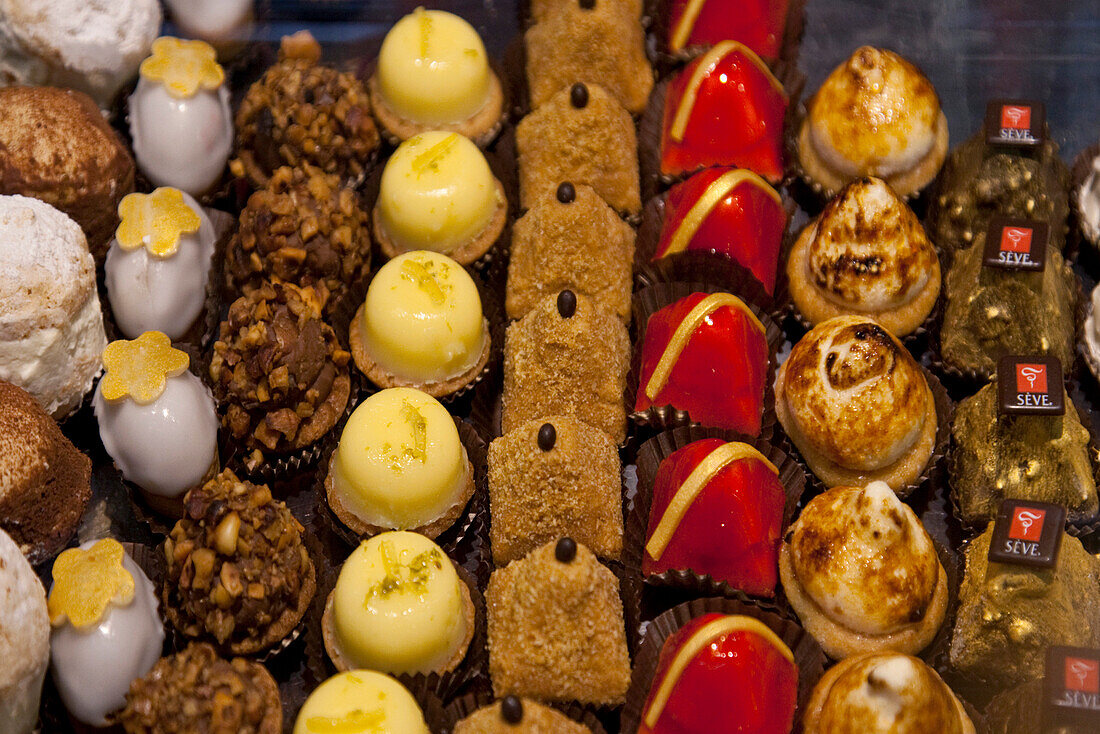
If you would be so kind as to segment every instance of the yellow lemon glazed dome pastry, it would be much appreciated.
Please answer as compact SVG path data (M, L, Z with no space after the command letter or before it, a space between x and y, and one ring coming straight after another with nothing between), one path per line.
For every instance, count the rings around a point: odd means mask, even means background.
M196 196L208 190L220 180L233 145L234 132L224 69L216 62L216 50L206 42L163 37L153 41L151 56L142 61L138 85L129 99L129 124L138 168L157 186L174 186Z
M500 129L504 100L501 82L489 66L483 42L474 27L458 16L441 10L426 10L421 7L397 22L383 40L375 71L368 82L371 104L378 122L391 138L404 140L427 130L446 130L460 133L482 145L489 143Z
M335 734L341 732L379 732L383 734L428 734L429 730L420 707L410 693L395 679L387 675L367 670L356 670L337 674L328 679L313 691L298 714L292 734Z
M776 414L785 431L819 480L827 486L860 486L882 479L901 495L912 489L934 453L938 423L935 401L923 370L898 340L874 320L859 316L838 316L816 326L795 345L788 360L780 367L776 382Z
M917 67L894 52L863 45L849 59L833 70L809 103L808 113L799 130L796 147L804 174L821 187L825 194L832 195L850 180L865 176L876 176L885 180L902 196L912 195L933 180L946 158L948 143L947 121L934 88Z
M912 510L901 502L886 483L879 481L862 488L836 487L812 499L788 533L780 550L779 569L784 591L806 630L817 639L827 654L837 659L865 652L889 649L914 655L930 643L943 623L948 597L947 578L931 539Z
M381 387L416 387L434 397L446 396L462 388L477 376L488 361L490 342L488 323L483 315L480 294L472 278L462 266L447 256L427 251L413 251L394 258L379 270L370 284L365 300L356 313L350 328L349 342L356 365L372 382Z
M882 179L862 178L847 185L827 206L819 218L804 229L796 241L787 264L788 282L794 302L804 318L813 324L847 313L865 314L873 317L889 331L899 337L913 332L931 312L940 292L941 272L937 254L914 213Z
M97 386L93 401L100 436L105 448L126 479L137 485L153 510L178 517L183 516L183 493L211 479L217 468L217 439L218 419L210 389L188 369L190 359L186 353L171 347L168 337L160 332L146 332L133 341L119 340L108 345L103 356L106 372Z
M39 200L18 196L0 196L0 305L0 378L25 389L57 420L77 408L100 369L100 355L107 343L96 285L95 265L80 227L62 212Z
M131 682L145 675L160 659L164 636L163 626L157 611L157 599L153 584L116 539L107 538L96 541L88 541L59 555L52 567L53 582L48 599L51 626L51 662L53 679L66 707L74 719L91 727L106 727L110 715L124 707Z
M50 627L45 592L34 570L13 539L0 528L0 618L3 622L4 633L0 637L0 660L4 661L0 669L0 731L12 734L30 734L37 725L41 689L49 661L50 647L49 639Z
M475 624L473 603L468 586L460 579L453 563L438 545L421 534L403 531L394 531L380 534L360 544L343 565L334 590L327 601L322 622L322 629L326 650L339 671L365 668L397 675L451 671L460 664L472 639Z
M453 524L474 491L473 470L461 441L453 418L437 400L419 390L408 388L389 388L373 394L356 407L345 426L329 464L325 485L329 505L340 520L359 535L370 535L383 530L413 530L434 538Z
M387 258L412 250L429 250L446 254L461 264L470 264L486 253L504 229L507 207L503 185L494 177L482 152L467 138L457 133L435 130L416 135L401 144L387 162L381 178L379 197L374 209L374 235Z
M189 194L173 188L158 188L150 194L135 193L127 195L119 205L120 224L108 250L105 266L107 293L113 316L121 331L127 338L134 338L147 330L164 331L172 340L181 340L196 325L205 305L207 281L215 248L216 233L208 216Z

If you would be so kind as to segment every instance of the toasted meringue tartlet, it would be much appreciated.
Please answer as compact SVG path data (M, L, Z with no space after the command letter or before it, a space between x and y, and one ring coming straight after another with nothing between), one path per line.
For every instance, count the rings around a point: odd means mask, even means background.
M815 687L803 719L803 726L805 734L938 734L974 734L975 727L958 699L933 669L920 660L906 655L887 652L867 654L847 659L828 670Z
M862 178L848 184L826 207L818 219L806 227L798 237L787 263L787 271L792 297L803 317L813 324L844 314L863 314L873 317L894 335L905 336L913 331L928 317L940 293L941 272L937 254L916 216L884 180L876 178Z
M822 187L825 194L831 195L852 179L870 175L885 179L902 196L913 195L933 179L945 160L948 146L948 126L939 99L931 83L916 66L891 51L862 45L847 60L831 72L809 103L808 112L798 133L797 151L805 176Z
M776 414L782 426L819 480L827 486L862 486L876 480L885 481L896 493L906 494L929 462L935 445L938 421L933 395L921 368L901 343L875 320L859 316L841 316L819 323L796 344L786 362L780 367L776 383Z
M887 484L878 480L865 487L835 487L809 501L780 548L780 576L786 596L804 626L830 657L838 659L874 651L890 650L910 654L917 653L931 642L944 621L948 597L947 577L931 539L912 510L899 500Z

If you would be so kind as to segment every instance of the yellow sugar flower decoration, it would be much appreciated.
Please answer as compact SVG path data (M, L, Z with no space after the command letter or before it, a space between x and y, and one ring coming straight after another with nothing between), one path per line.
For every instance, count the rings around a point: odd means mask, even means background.
M100 392L106 401L119 401L128 396L138 404L143 405L153 402L164 392L168 378L180 375L189 367L189 356L183 351L173 348L167 335L158 331L147 331L134 340L117 340L107 345L101 356L105 372L100 384Z
M155 39L152 45L152 55L141 62L140 71L142 77L151 81L162 82L171 97L180 98L192 98L200 89L211 91L218 89L225 80L224 69L217 63L215 50L210 44L197 40L183 40L173 37L166 36Z
M134 577L123 567L124 549L118 541L107 538L98 541L86 550L79 548L67 549L58 556L53 565L53 585L48 596L48 612L52 626L62 626L67 619L76 629L85 629L98 623L110 605L126 606L133 600L135 588Z
M151 194L131 193L124 197L118 207L120 223L116 231L116 239L123 250L130 251L144 246L152 256L163 258L170 257L178 251L180 239L185 234L197 232L201 225L200 216L184 201L182 192L175 188L163 187L154 190Z

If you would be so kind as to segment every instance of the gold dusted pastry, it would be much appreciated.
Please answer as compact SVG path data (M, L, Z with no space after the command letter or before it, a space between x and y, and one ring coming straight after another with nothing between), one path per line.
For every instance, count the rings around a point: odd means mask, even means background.
M1050 235L1053 248L1061 250L1065 240L1063 225L1069 213L1068 193L1069 171L1058 153L1058 145L1048 138L1031 155L1022 155L1009 149L996 149L986 145L984 129L980 131L954 150L948 158L936 188L936 198L929 211L928 230L935 243L948 253L968 247L987 227L993 216L1036 219L1052 223Z
M547 15L525 33L526 70L531 107L535 109L546 103L561 90L577 82L602 86L632 114L640 114L645 107L654 83L654 74L645 53L645 38L643 29L636 15L631 15L622 4L601 0L597 2L573 2L562 4L557 12Z
M1003 687L1043 676L1045 650L1052 645L1096 647L1100 644L1100 621L1095 610L1100 609L1100 561L1085 550L1078 539L1063 533L1056 564L1052 569L991 562L988 558L995 525L991 522L987 529L965 547L965 573L959 593L959 607L950 649L950 664L964 675L979 676Z
M626 413L623 398L631 348L626 327L615 315L605 310L587 297L565 290L555 296L547 296L523 318L508 327L504 351L504 379L502 401L502 432L509 433L528 421L551 415L571 415L605 432L617 443L626 439Z
M436 130L460 133L481 145L488 144L501 128L504 103L501 81L490 67L482 40L475 29L464 19L449 12L419 7L399 20L387 33L380 50L376 68L368 82L372 108L379 123L390 138L402 141L427 131Z
M811 500L787 534L780 549L779 570L785 594L806 630L818 641L829 656L837 659L886 649L914 655L930 643L943 623L948 601L948 579L931 540L915 513L898 498L886 483L879 481L862 488L837 486Z
M997 380L957 404L952 427L955 446L952 456L950 484L957 496L963 521L973 524L981 524L995 517L1003 499L1020 499L1058 504L1066 507L1070 522L1094 518L1099 508L1093 467L1089 455L1089 432L1082 424L1072 400L1064 393L1065 415L998 415Z
M554 197L561 182L589 185L612 207L621 214L637 215L641 210L636 131L629 113L601 86L576 83L570 88L561 89L541 107L528 114L516 127L516 140L521 206L530 210L538 199Z
M506 306L508 317L515 319L522 318L543 298L567 288L587 296L626 322L630 319L635 232L589 186L562 182L554 198L541 198L514 224L506 290Z
M776 411L779 421L811 469L826 486L862 486L879 479L899 493L919 478L933 453L938 422L934 400L923 371L899 341L873 319L857 316L840 316L818 324L795 345L788 360L780 367L776 383Z
M912 64L892 51L862 45L848 59L833 70L809 103L807 115L798 133L797 152L805 175L831 195L851 180L865 176L876 176L884 179L902 196L909 196L930 183L944 162L948 146L948 126L937 95L928 79Z
M567 537L541 546L522 559L492 573L486 592L488 619L489 670L495 695L527 696L544 701L578 701L586 704L621 705L630 682L630 661L626 643L622 604L618 590L618 579L588 549Z
M975 727L960 702L936 672L921 660L907 655L891 652L867 653L845 659L827 671L815 687L803 718L803 732L809 734L974 734Z
M489 489L491 508L491 544L495 564L500 566L522 557L539 545L568 533L601 557L618 561L622 548L623 533L620 464L617 447L605 433L569 416L550 416L525 423L491 443L488 456Z
M117 211L121 199L133 190L135 169L132 157L93 100L81 92L43 87L14 87L0 88L0 107L4 112L0 119L0 194L28 196L44 201L68 215L83 229L90 249L98 264L102 263L119 222Z
M306 30L282 39L278 61L248 90L235 117L237 158L229 163L234 176L246 176L255 188L265 185L272 172L284 165L295 167L308 163L347 182L361 182L371 157L380 145L380 137L372 119L367 91L357 77L320 64L321 47Z
M522 699L515 696L507 696L502 699L480 708L455 724L454 734L591 734L591 729L571 719L562 713L529 699Z
M1056 247L1047 245L1045 266L1042 271L1004 270L983 266L986 233L980 232L971 246L956 253L945 280L946 305L941 335L941 350L944 361L957 368L989 377L995 375L998 358L1010 354L1047 355L1057 357L1063 365L1072 365L1074 357L1075 312L1077 293L1076 277Z
M938 256L916 216L884 180L876 178L862 178L849 183L826 207L820 216L799 234L787 263L789 287L797 309L812 325L839 315L851 313L871 316L899 338L913 332L931 312L940 292L941 274Z

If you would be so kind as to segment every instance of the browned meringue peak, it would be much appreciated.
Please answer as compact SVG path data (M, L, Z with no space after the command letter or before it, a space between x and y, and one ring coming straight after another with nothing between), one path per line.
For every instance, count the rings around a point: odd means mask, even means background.
M846 659L825 674L813 692L804 723L805 734L967 734L973 734L975 728L955 696L934 670L919 659L896 653L886 652L868 654Z
M810 278L824 297L842 307L863 311L880 311L904 305L919 293L931 276L937 256L916 216L885 181L877 178L861 178L847 185L826 207L814 227L807 260Z
M813 499L806 507L793 527L789 542L791 565L802 591L813 600L827 618L847 629L869 635L888 634L920 620L930 606L941 572L937 554L930 538L913 511L901 501L885 482L875 481L864 488L836 487Z
M848 60L832 71L810 103L809 113L810 137L815 152L834 171L846 177L873 175L887 177L912 169L934 148L941 111L939 99L929 80L911 63L891 51L864 46L857 49Z
M780 371L779 392L785 395L788 411L797 431L810 446L832 461L846 468L867 471L881 469L896 461L910 449L921 435L932 398L924 376L911 355L886 329L870 318L850 315L832 318L816 326L797 343Z

